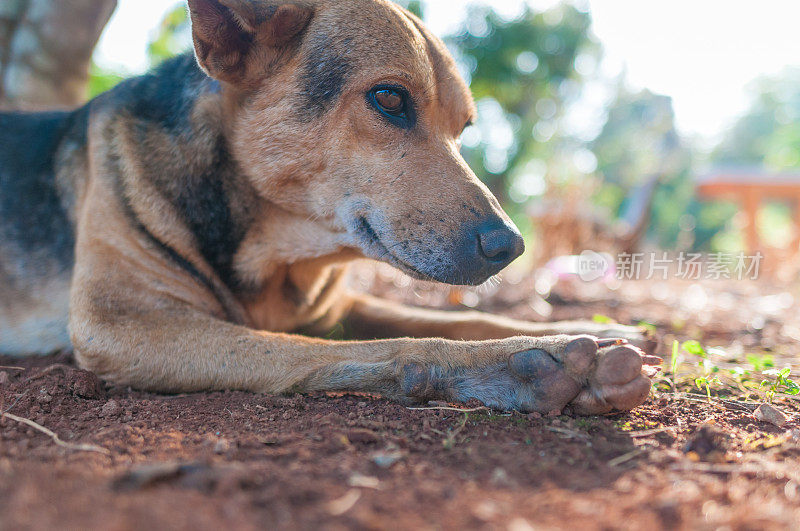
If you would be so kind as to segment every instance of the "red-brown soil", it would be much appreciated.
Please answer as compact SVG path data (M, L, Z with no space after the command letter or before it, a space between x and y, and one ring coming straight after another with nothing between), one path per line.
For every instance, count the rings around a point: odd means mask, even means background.
M484 528L495 529L727 529L800 528L800 423L796 417L781 428L754 419L750 400L725 386L710 403L691 383L680 383L676 393L662 380L646 405L629 414L582 418L497 413L480 409L466 413L449 409L414 410L376 397L349 395L265 396L236 392L163 396L104 386L92 375L76 369L67 353L46 358L19 360L0 358L0 373L0 410L44 425L66 442L95 444L108 452L68 450L27 425L8 418L0 420L0 530L16 529L351 529ZM778 366L798 363L797 304L785 295L775 311L764 298L783 291L764 284L739 286L705 283L705 305L681 303L684 297L698 298L697 288L689 284L633 282L615 289L561 286L550 296L554 318L590 318L598 312L626 323L646 320L658 326L662 344L691 337L728 349L730 359L715 360L722 367L737 363L737 355L771 350ZM543 319L533 311L530 279L466 293L471 305L524 318ZM412 284L384 273L360 275L355 283L390 296L440 307L464 298L441 288ZM779 395L774 404L786 413L798 415L800 402ZM669 358L669 347L659 352Z

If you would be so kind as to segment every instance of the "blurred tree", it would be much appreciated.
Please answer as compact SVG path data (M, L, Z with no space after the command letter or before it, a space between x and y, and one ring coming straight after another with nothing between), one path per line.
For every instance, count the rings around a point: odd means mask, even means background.
M398 5L399 4L420 18L424 20L424 9L423 2L419 0L397 0Z
M165 60L191 49L191 28L185 1L179 1L165 15L152 38L147 44L147 52L148 62L150 67L156 66ZM93 63L90 74L89 89L89 97L94 97L112 88L128 76L124 73L102 68Z
M800 168L800 68L787 68L778 75L760 78L751 85L752 100L749 108L726 133L710 158L710 162L717 166L735 166L760 170L782 171ZM773 202L763 205L760 215L760 229L762 242L778 247L786 246L795 236L792 221L792 205ZM725 239L741 245L739 230L735 228L725 235ZM736 212L729 205L730 217Z
M761 78L753 84L753 98L749 109L734 125L724 137L712 157L713 163L725 165L756 166L764 165L774 170L780 170L800 167L800 68L791 68L776 76Z
M92 52L116 5L116 0L1 0L0 5L0 105L15 108L29 108L78 105L85 100L89 78Z
M528 178L529 162L539 167L547 160L552 160L562 138L560 120L568 103L579 96L582 78L580 65L596 64L599 48L589 31L591 20L589 14L565 3L544 12L538 12L526 5L521 15L511 20L504 19L489 6L480 4L470 6L463 30L447 40L463 64L479 107L479 122L464 135L464 154L481 178L503 202L508 202L508 192L516 178Z
M671 98L644 90L631 93L620 81L615 98L608 109L608 117L600 134L590 145L598 161L598 171L604 180L594 200L618 217L625 210L630 191L654 175L661 175L661 182L653 200L653 206L648 237L662 247L686 250L704 250L710 247L713 238L728 226L736 210L732 204L699 202L695 197L693 175L693 148L684 141L677 132Z
M631 190L657 175L662 178L654 199L649 234L657 237L660 245L672 247L676 244L680 232L681 218L685 216L693 195L690 173L691 153L676 131L672 103L669 97L655 94L647 90L631 93L620 80L617 86L617 93L609 108L607 120L599 135L590 145L598 161L597 170L604 180L594 199L599 205L608 209L616 216L620 216L624 210Z
M153 40L149 43L147 48L148 58L151 67L155 66L167 59L190 49L191 43L191 24L185 2L181 2L171 9L166 15L162 21Z

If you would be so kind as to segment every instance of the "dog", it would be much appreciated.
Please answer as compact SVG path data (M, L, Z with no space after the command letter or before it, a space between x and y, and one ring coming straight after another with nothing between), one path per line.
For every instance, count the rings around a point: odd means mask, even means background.
M499 272L524 251L520 232L460 155L458 137L475 118L476 106L446 47L415 16L387 0L188 0L195 52L169 60L152 73L126 81L73 112L0 115L0 352L15 355L72 347L78 364L112 383L156 392L175 393L233 389L265 393L332 391L372 392L403 401L478 401L498 409L547 413L567 408L579 415L634 409L649 396L651 366L661 361L626 342L580 334L609 335L588 323L535 324L474 312L449 312L412 308L345 290L347 263L365 257L386 262L414 277L449 284L478 285ZM337 324L348 331L350 340L321 340ZM638 337L636 329L620 328L609 332Z

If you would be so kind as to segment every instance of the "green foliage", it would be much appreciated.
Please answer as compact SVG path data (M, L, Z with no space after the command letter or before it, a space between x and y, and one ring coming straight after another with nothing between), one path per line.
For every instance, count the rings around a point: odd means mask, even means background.
M412 13L422 19L424 19L424 9L423 2L419 0L397 0L397 3L409 10Z
M181 2L169 11L161 23L153 39L147 46L148 59L151 67L158 65L165 60L189 49L190 41L190 23L185 3ZM92 63L88 88L88 97L93 98L100 94L109 90L128 77L127 73L102 68Z
M615 323L614 319L611 318L607 316L600 314L595 314L592 319L594 323L605 324L611 324Z
M616 99L609 108L607 120L600 134L592 143L592 149L598 159L598 168L604 175L607 183L627 188L637 185L647 176L663 173L673 174L687 171L689 161L689 155L676 130L671 98L651 93L648 89L632 94L623 86L618 86Z
M724 137L713 158L715 163L720 164L751 166L763 165L778 170L800 168L800 68L792 68L776 76L765 77L756 81L752 87L753 99L749 110L736 123Z
M93 98L100 94L109 90L126 78L120 73L103 69L93 63L90 68L90 72L88 88L88 98Z
M694 340L690 340L682 343L682 349L688 353L694 355L698 356L702 358L707 358L708 355L705 349L700 342Z
M759 388L766 389L765 393L767 401L771 403L773 402L775 394L779 392L790 395L795 395L800 394L800 386L790 378L791 372L791 368L787 367L781 370L775 369L770 369L763 371L764 375L773 377L773 379L764 379L761 383Z
M639 321L636 326L645 331L652 336L656 334L658 330L657 326L652 323L645 321Z
M190 21L186 7L184 3L180 3L167 13L157 30L156 36L148 45L147 54L151 66L155 66L166 60L187 50L191 41L191 30Z
M767 355L760 356L756 354L748 354L746 357L747 361L752 365L754 371L761 372L774 367L774 357Z
M550 172L559 146L566 141L560 130L560 121L566 105L578 95L582 79L576 68L576 60L596 61L598 47L589 34L590 16L569 5L558 6L547 12L536 12L528 6L517 19L505 20L487 5L478 4L470 7L463 29L448 40L461 62L466 65L473 93L478 103L480 114L478 123L465 138L464 156L482 180L506 203L515 178L531 172L529 163L536 163L536 173L541 175Z
M736 211L735 206L722 203L702 203L696 199L694 189L692 148L677 133L671 98L648 91L631 92L619 82L615 99L609 108L607 121L597 138L590 145L598 161L598 171L603 178L603 184L595 194L594 202L618 217L622 215L627 205L625 200L631 189L643 183L652 176L659 175L661 180L653 201L649 237L665 248L700 249L707 248L718 233L726 228Z

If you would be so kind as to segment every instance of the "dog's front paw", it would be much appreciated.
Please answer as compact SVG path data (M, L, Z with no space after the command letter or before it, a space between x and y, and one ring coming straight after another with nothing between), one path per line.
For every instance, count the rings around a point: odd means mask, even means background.
M655 351L658 346L658 341L654 334L642 327L636 326L624 325L612 322L608 323L603 323L587 321L570 321L552 324L551 334L562 334L578 336L583 335L589 335L601 338L619 338L647 353L651 353Z
M651 383L649 376L656 372L645 368L645 364L660 364L660 358L645 355L635 347L617 341L580 337L572 340L565 347L554 348L552 353L542 349L530 349L510 355L506 361L481 367L444 369L413 363L403 367L401 379L402 390L406 397L417 400L430 400L435 399L464 402L474 398L490 407L503 410L546 413L563 410L567 407L576 414L599 414L617 410L630 410L644 402L648 396Z

